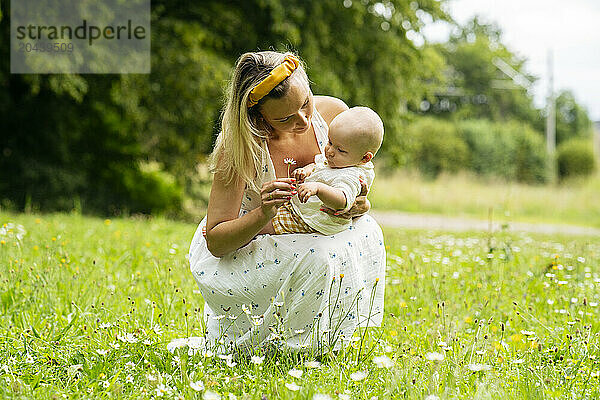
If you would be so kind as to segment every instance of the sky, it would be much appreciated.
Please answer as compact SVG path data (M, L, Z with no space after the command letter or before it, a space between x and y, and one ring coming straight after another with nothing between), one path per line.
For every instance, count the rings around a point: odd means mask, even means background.
M586 108L592 120L600 121L600 0L449 0L446 9L458 23L463 24L476 15L482 16L485 22L495 22L503 32L502 41L511 51L528 60L525 67L527 72L539 78L533 89L536 106L542 107L545 103L548 90L548 54L550 50L553 55L554 67L554 90L569 89L574 93L576 100ZM427 24L423 32L428 41L446 41L451 28L445 23L438 22Z

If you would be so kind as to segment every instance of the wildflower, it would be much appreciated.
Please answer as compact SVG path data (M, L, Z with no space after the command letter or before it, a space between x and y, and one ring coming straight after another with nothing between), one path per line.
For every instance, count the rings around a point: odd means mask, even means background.
M467 365L467 368L472 371L476 372L485 371L491 370L491 366L486 364L472 363Z
M388 357L384 355L385 356L378 356L373 358L373 360L374 364L378 366L380 368L391 368L394 364L392 360Z
M297 334L301 334L305 332L305 330L303 329L298 329L294 331L296 335Z
M203 398L205 400L220 400L221 398L221 397L218 393L208 390L204 393Z
M127 333L123 336L119 335L117 335L117 339L123 342L134 343L136 343L138 340L134 335L133 333Z
M172 390L167 386L166 386L163 384L159 384L156 389L156 396L158 397L162 397L166 394L167 394Z
M367 373L363 371L358 371L351 374L350 373L350 378L354 381L360 381L366 378L367 377Z
M319 361L308 361L303 364L308 368L312 369L315 368L319 368L321 364Z
M151 345L151 341L147 339L145 339L142 343L147 346Z
M285 383L286 388L290 390L291 391L298 391L301 387L296 384L293 382L289 383Z
M340 400L349 400L351 399L350 395L342 393L341 392L338 396Z
M252 356L251 358L251 362L254 364L259 365L263 363L265 357L263 355L262 357L258 356Z
M201 391L205 389L205 387L202 381L198 381L196 382L190 382L190 386L193 390L197 391Z
M580 256L580 257L577 258L577 262L578 261L581 263L585 263L585 258Z
M441 353L435 352L429 352L425 354L425 358L429 360L430 361L443 361L445 357L445 355Z
M289 179L290 175L290 168L291 166L296 164L296 161L292 158L284 158L284 165L285 163L288 167L287 172L287 176Z
M134 368L136 364L130 361L129 361L126 363L125 364L126 367L132 369L130 368Z
M284 302L274 302L273 304L277 307L282 307L284 304Z
M162 335L163 332L161 327L157 324L155 326L154 324L153 330L156 335Z
M247 314L248 315L252 314L251 313L251 312L248 308L246 304L242 304L241 309L242 307L243 312Z
M110 384L107 380L103 380L102 382L101 380L101 386L105 388L107 388L111 385Z
M132 375L127 375L126 379L125 380L126 383L133 384L134 381Z
M252 322L255 326L259 326L263 324L264 320L264 316L254 316L254 315L250 318L252 318Z
M289 375L298 379L302 378L303 372L302 370L294 369L290 369L288 372Z
M532 331L522 330L521 329L520 333L526 336L531 336L535 335L535 332Z
M522 364L524 361L524 359L516 359L511 362L514 364Z
M109 352L109 350L98 349L100 350L96 350L96 351L99 355L104 356L108 354Z
M226 317L226 316L227 315L224 314L220 315L212 316L212 319L216 320L220 320Z
M325 394L322 394L318 393L314 395L312 400L331 400L331 397L329 395Z
M155 375L151 374L147 374L146 376L147 380L152 382L157 380L157 377Z

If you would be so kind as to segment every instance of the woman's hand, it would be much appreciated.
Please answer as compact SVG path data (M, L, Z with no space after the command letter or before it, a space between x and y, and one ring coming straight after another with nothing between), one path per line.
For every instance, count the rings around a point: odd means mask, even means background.
M361 190L360 194L356 197L355 201L351 208L347 212L340 213L330 208L325 207L321 209L322 212L342 218L349 219L363 215L369 211L371 207L370 203L366 196L367 196L368 192L368 188L365 182L361 179L360 181L361 185Z
M276 180L264 183L261 189L261 207L265 216L272 218L276 213L278 208L286 202L290 200L292 196L297 193L295 185L297 181L293 178L278 178Z

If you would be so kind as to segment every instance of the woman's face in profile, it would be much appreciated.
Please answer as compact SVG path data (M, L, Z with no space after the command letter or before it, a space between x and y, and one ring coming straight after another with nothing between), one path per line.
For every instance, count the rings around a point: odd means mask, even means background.
M284 97L277 99L267 98L261 106L260 111L264 119L276 132L280 132L300 134L307 132L311 125L311 121L313 110L313 96L308 85L303 79L296 75L291 78L289 91Z

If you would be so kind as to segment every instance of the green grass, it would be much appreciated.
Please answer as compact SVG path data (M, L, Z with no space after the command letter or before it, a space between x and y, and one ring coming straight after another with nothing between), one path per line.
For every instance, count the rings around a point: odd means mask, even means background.
M384 231L388 255L388 275L386 279L386 314L382 328L369 328L360 363L356 364L358 341L317 368L308 368L303 359L285 354L257 365L242 359L232 368L216 356L189 355L184 347L171 353L165 348L172 339L201 335L202 302L184 256L196 226L159 219L121 219L107 220L62 214L44 215L0 213L0 257L0 398L129 398L208 398L216 392L224 399L235 398L301 399L323 394L333 398L421 399L431 395L444 399L599 398L600 357L599 323L600 247L598 239L499 233L489 237L486 233L445 234L422 231ZM393 365L378 368L372 356L387 356ZM189 382L201 382L206 390L194 391ZM304 372L300 379L287 373L293 368ZM364 380L352 380L358 370L366 373ZM292 392L285 384L295 383L300 389Z
M400 172L390 176L379 173L368 196L374 208L378 209L420 213L443 214L451 216L466 216L487 220L490 208L494 211L494 216L515 221L557 223L600 227L600 176L553 185L529 185L512 182L490 181L468 175L444 175L435 180L425 180L418 175L406 172Z

